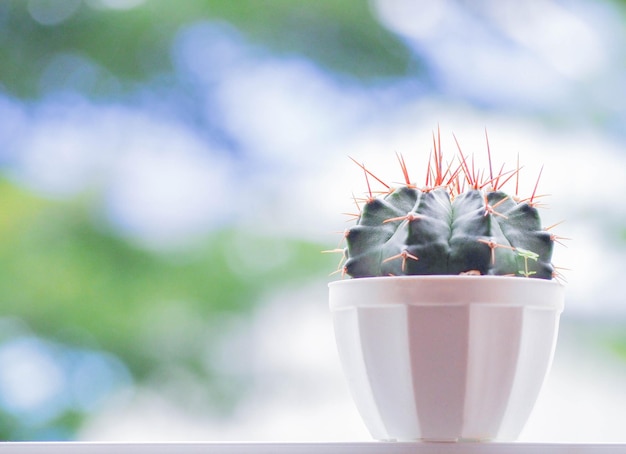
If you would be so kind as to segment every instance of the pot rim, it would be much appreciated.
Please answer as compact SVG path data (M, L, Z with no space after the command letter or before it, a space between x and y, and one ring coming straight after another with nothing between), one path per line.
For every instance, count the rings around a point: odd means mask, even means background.
M447 275L412 275L410 276L389 276L347 279L328 283L331 309L399 305L436 305L440 306L461 305L479 305L483 304L533 307L560 311L564 310L564 286L555 280L509 276L469 276Z
M548 285L564 287L562 283L554 279L529 278L520 276L480 275L482 276L462 275L405 275L403 276L381 276L353 278L344 279L333 281L328 283L329 287L340 285L358 285L357 282L394 282L410 280L421 281L428 281L458 283L466 281L472 281L472 285L477 281L484 283L496 282L500 283L509 281L516 284L523 285L522 282L530 283L530 285Z

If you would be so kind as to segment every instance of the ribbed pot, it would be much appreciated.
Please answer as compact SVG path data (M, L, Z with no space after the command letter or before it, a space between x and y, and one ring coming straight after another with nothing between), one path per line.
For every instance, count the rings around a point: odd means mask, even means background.
M555 281L517 277L487 276L405 276L350 279L329 284L330 303L339 355L355 403L371 435L377 440L413 440L436 441L482 440L514 441L529 417L552 361L564 299L564 287Z

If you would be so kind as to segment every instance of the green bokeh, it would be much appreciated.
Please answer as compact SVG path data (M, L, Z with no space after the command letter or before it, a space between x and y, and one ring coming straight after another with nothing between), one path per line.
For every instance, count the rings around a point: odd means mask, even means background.
M151 0L136 8L128 10L99 10L82 3L77 12L58 25L43 25L33 20L27 9L28 2L17 0L4 0L0 6L0 82L8 92L21 97L34 98L42 94L39 82L42 73L55 55L70 54L91 60L119 81L122 87L130 88L172 71L170 48L172 40L182 26L206 20L227 22L240 30L249 41L277 55L299 55L315 61L323 68L352 77L373 81L383 78L405 76L421 69L404 45L375 20L367 2L362 0L319 0L313 1L271 0L185 0L181 1ZM100 82L91 87L92 95L107 96L108 84Z

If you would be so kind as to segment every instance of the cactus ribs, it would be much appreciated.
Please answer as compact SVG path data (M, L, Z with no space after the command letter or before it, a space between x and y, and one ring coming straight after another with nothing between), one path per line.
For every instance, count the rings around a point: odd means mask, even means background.
M548 279L559 276L551 262L554 244L561 239L542 226L538 210L540 196L536 192L541 172L531 196L523 200L517 195L519 184L519 159L516 170L505 172L503 166L497 173L493 171L488 139L489 166L488 170L475 170L473 157L470 162L458 146L458 157L450 163L444 163L439 134L433 137L434 149L429 162L425 183L421 188L411 182L403 156L397 155L404 178L404 184L393 188L377 177L362 164L355 161L364 171L367 184L366 198L359 207L355 225L344 232L346 247L334 250L344 255L337 271L355 278L380 276L419 275L498 275ZM385 187L382 194L375 195L370 186L370 177ZM512 196L503 191L501 187L515 179L515 192Z

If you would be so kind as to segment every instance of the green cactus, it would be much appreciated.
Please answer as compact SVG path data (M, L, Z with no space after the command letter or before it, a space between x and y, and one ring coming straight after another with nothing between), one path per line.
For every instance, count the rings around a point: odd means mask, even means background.
M358 215L356 224L345 232L346 248L336 250L342 252L345 260L340 265L341 272L355 278L394 275L455 275L459 274L510 275L546 279L552 279L557 274L551 262L554 243L559 238L542 227L537 207L536 185L532 196L524 201L501 190L502 186L519 174L519 164L515 171L493 175L490 156L489 177L484 177L484 172L475 172L459 148L457 163L444 166L440 145L435 142L435 151L430 163L426 184L420 188L410 182L406 165L402 157L398 156L406 183L394 189L384 183L362 165L357 163L365 172L368 183L368 197ZM369 187L369 176L386 186L384 195L375 197Z

